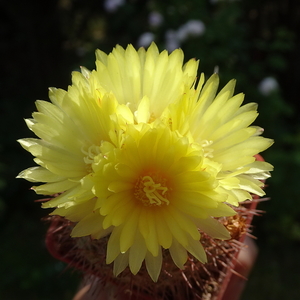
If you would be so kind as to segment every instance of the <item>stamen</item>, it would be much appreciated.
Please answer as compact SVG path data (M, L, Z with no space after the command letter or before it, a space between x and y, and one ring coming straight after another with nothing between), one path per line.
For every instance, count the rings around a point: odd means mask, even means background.
M211 146L213 143L213 141L211 140L204 140L200 142L200 143L203 148L204 152L204 156L209 158L213 158L213 153L214 149L207 146Z
M164 186L160 183L155 183L152 177L148 175L139 179L136 185L135 192L135 197L139 200L145 205L155 205L159 206L164 204L169 205L169 201L166 197L166 194L169 189L167 188L169 187ZM163 182L166 180L162 180Z
M89 173L91 170L91 166L94 161L94 157L100 154L101 152L100 147L96 145L92 144L86 151L83 147L81 150L86 156L83 159L86 165L86 168Z

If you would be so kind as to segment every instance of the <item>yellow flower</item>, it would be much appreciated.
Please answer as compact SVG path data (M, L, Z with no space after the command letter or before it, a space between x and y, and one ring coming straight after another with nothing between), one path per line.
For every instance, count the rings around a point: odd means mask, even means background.
M206 255L200 241L202 231L216 239L230 239L230 234L216 218L235 215L231 205L239 206L239 202L252 198L250 193L263 195L261 180L267 178L272 167L267 163L255 161L254 155L270 147L272 141L259 136L261 129L249 126L257 116L255 103L242 106L243 94L233 96L234 81L229 82L217 95L218 77L214 74L204 85L204 75L196 82L198 62L191 60L183 66L183 53L179 49L168 55L166 51L159 53L154 43L147 51L142 48L137 51L131 46L124 49L118 45L109 56L97 50L96 70L91 72L82 67L82 73L73 72L72 84L67 91L52 88L49 95L52 102L37 101L37 112L33 114L33 119L26 120L28 126L40 139L20 139L21 145L33 155L38 166L23 171L18 176L33 182L45 182L33 189L39 194L54 195L53 199L42 204L44 208L55 208L52 214L60 215L77 224L72 231L72 237L90 236L97 239L110 235L107 246L107 264L114 262L114 272L116 276L128 266L133 274L137 274L144 260L149 274L155 282L158 278L165 249L169 250L174 263L180 268L184 268L188 252L202 262L206 262Z
M215 190L218 185L215 175L219 171L212 165L208 165L203 162L202 149L196 149L191 146L187 138L183 137L163 126L155 128L145 124L139 131L133 125L129 125L127 131L122 138L122 147L115 147L105 141L101 147L101 154L94 158L93 174L85 180L85 185L93 187L97 199L93 210L87 218L82 218L72 232L72 236L82 236L92 232L95 239L103 235L103 231L112 228L112 234L108 242L107 257L107 264L115 261L114 265L115 275L119 274L128 264L133 274L138 272L144 259L149 273L153 280L157 280L161 268L162 258L161 247L169 250L175 263L179 268L183 268L187 258L187 250L202 262L206 262L206 256L200 241L200 234L198 229L202 230L215 238L226 239L230 238L226 229L217 221L211 217L235 215L235 211L225 204L226 196L219 194ZM58 208L55 213L69 217L68 212ZM104 216L102 226L95 227L100 215Z

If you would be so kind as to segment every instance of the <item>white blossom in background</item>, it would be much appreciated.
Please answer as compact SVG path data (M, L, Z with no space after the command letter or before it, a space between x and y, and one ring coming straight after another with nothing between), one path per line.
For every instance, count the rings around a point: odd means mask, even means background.
M104 7L107 12L112 12L110 13L117 11L117 9L121 6L125 4L125 0L105 0L104 3Z
M168 51L171 52L176 49L180 48L180 40L179 42L177 31L173 30L169 29L171 30L167 30L165 34L165 46Z
M149 15L148 20L150 26L155 27L155 28L160 26L163 22L164 18L163 19L163 15L156 11L152 11Z
M198 20L190 20L181 26L180 26L178 30L168 30L165 34L165 39L166 49L171 52L172 51L180 47L181 43L188 39L190 37L197 37L203 35L205 31L205 25L202 21Z
M189 37L195 37L203 35L205 31L205 25L202 21L198 20L189 20L188 22L179 27L178 31L177 32L178 38L180 41L184 41Z
M156 36L152 33L150 32L146 32L142 34L139 38L137 42L137 46L140 47L148 47L151 43L152 42L154 41L155 37Z
M258 88L261 93L266 96L270 95L272 92L276 91L279 87L279 85L277 81L274 77L266 77L259 83Z

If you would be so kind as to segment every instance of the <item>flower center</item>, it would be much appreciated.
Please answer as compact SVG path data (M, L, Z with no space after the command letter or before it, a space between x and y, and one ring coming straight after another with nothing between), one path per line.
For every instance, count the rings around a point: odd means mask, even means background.
M168 187L166 187L166 179L156 175L147 175L145 176L141 176L137 181L135 186L134 193L135 197L140 201L146 206L160 206L165 204L169 206L169 201L167 198Z

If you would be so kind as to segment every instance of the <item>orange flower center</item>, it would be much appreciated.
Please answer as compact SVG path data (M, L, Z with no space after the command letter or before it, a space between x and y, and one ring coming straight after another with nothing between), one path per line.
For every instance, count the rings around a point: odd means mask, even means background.
M146 206L154 206L169 205L169 199L168 201L169 192L168 194L169 189L166 185L166 179L159 175L150 173L149 175L144 176L140 176L137 181L134 188L134 195L136 199L140 201Z

